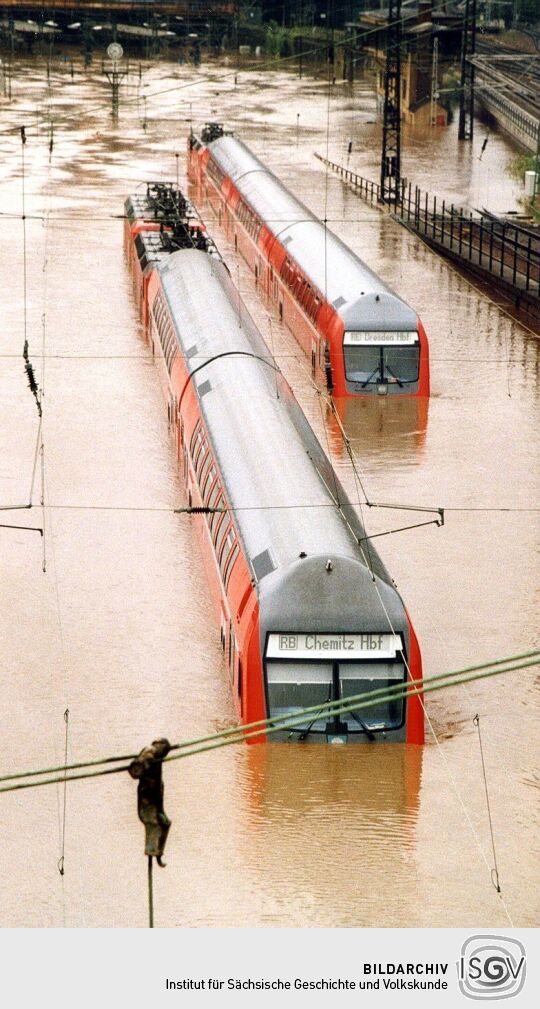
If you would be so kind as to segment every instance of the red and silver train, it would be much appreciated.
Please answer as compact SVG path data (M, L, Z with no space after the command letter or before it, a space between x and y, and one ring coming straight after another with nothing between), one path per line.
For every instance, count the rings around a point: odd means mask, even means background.
M396 588L374 549L363 550L364 529L313 432L242 302L214 246L202 252L205 236L177 190L163 187L126 200L126 246L147 339L153 350L167 402L179 468L185 481L190 506L207 509L207 514L193 514L216 609L233 692L242 723L288 713L421 676L421 657L414 630ZM315 717L298 728L277 734L280 738L348 741L387 740L423 743L423 712L418 696L379 704L357 716Z
M330 389L336 397L379 395L429 397L429 349L426 334L418 315L303 204L290 193L270 170L237 138L224 134L219 124L207 124L199 139L191 135L188 142L188 175L195 188L194 198L208 203L254 273L255 280L281 321L285 322L311 362L313 377Z

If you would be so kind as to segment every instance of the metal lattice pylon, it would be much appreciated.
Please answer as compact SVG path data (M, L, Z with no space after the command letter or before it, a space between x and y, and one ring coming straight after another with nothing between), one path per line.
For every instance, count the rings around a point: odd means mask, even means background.
M465 140L472 140L473 136L474 110L474 66L470 59L475 53L476 31L476 0L466 0L465 14L462 37L461 62L460 97L458 139Z
M380 197L382 202L398 204L401 197L401 24L401 0L389 0L388 19L386 34L386 60L384 78L383 135L381 166L381 190Z

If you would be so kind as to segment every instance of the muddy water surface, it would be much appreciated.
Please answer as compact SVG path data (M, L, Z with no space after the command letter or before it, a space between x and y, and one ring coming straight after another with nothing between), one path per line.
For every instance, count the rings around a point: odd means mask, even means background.
M44 397L46 575L39 533L0 529L0 628L2 659L0 766L4 772L62 762L66 712L69 708L68 753L73 760L136 751L158 735L183 740L230 724L234 712L191 520L171 514L182 501L158 379L142 336L121 249L124 197L149 178L183 179L186 124L217 117L228 124L391 285L420 312L431 342L433 394L428 408L405 402L348 403L341 413L371 499L448 508L444 529L431 526L380 539L377 544L406 601L420 638L427 675L529 649L534 644L536 513L526 510L538 506L537 339L403 229L359 200L313 158L314 150L342 162L352 138L351 168L376 179L380 136L370 82L327 89L324 82L277 73L232 75L227 67L182 68L166 62L149 67L126 86L118 126L111 122L107 91L97 69L71 77L59 61L47 85L44 63L38 58L16 64L11 103L0 98L0 261L4 283L0 321L0 504L24 504L28 499L37 429L36 411L24 375L23 225L20 219L22 192L21 142L15 128L26 123L27 334ZM168 926L450 926L538 924L538 903L530 880L538 872L537 795L538 705L533 671L431 696L426 705L433 730L423 751L394 747L276 746L227 749L170 765L166 772L166 807L173 821L165 869L155 880L156 922ZM147 920L143 830L136 818L134 783L124 774L69 786L62 846L63 792L57 785L2 796L1 925L5 926L144 926ZM493 132L481 161L482 126L472 146L458 149L455 128L405 136L405 173L454 202L503 210L516 208L517 188L505 169L515 152ZM246 269L218 235L247 302L352 495L357 489L338 429L317 394L293 338L267 315ZM504 905L490 882L491 853L477 735L471 719L480 712ZM416 521L415 513L371 510L363 516L372 534ZM3 513L6 523L40 526L41 510ZM48 159L50 117L54 120L54 148ZM65 875L56 867L64 849Z

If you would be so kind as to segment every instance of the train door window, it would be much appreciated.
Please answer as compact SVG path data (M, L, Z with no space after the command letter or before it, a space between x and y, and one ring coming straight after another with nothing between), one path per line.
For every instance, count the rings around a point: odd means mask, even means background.
M279 319L281 323L283 320L283 302L280 301L279 304Z
M312 342L311 355L311 368L313 376L315 376L316 370L317 357L316 350L316 346L315 342Z
M325 340L321 339L319 342L319 364L320 368L324 370L325 364L325 359L327 343Z
M258 269L258 265L255 265L254 271L255 279L255 283L258 284L258 277L259 273Z

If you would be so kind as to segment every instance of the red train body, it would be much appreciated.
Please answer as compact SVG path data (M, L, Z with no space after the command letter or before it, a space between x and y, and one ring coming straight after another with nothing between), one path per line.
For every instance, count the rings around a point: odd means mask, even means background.
M282 375L274 370L268 350L243 305L219 256L195 249L202 229L184 202L182 222L178 221L178 198L171 187L172 198L130 197L126 203L125 246L146 338L155 357L166 402L177 462L192 506L209 509L208 514L194 514L238 715L243 724L384 685L422 677L420 653L414 630L393 582L372 548L369 566L360 545L364 529ZM422 705L416 697L366 710L361 718L320 719L279 737L363 741L370 738L423 743Z
M206 201L253 272L257 284L267 303L290 329L309 360L314 378L331 389L335 397L378 395L429 397L429 348L425 330L417 314L283 186L275 176L238 139L224 135L213 124L202 131L202 139L191 136L188 142L188 175L194 186L194 198Z

